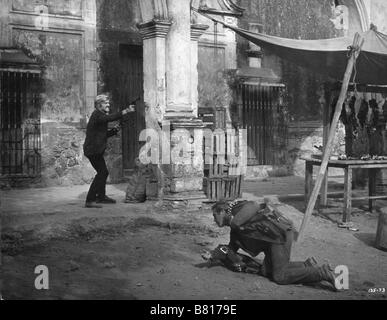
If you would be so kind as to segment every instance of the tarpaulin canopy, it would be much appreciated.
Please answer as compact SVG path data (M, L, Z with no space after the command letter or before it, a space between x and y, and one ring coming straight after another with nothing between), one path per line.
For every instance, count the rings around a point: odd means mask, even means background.
M286 39L247 31L215 20L207 15L208 18L229 28L250 41L271 51L281 57L320 73L325 74L337 80L342 80L341 90L335 106L335 111L330 122L329 134L324 142L324 150L320 167L314 186L309 198L302 224L298 233L297 242L302 238L303 232L312 213L321 187L327 171L329 159L332 149L337 127L353 71L356 71L355 83L383 86L387 85L387 35L377 32L375 27L364 33L355 35L354 40L348 37L322 40L300 40Z
M300 40L283 38L252 32L226 24L223 25L231 29L241 36L284 59L288 60L296 64L310 69L318 73L325 74L336 80L341 81L347 65L349 48L353 43L353 38L345 37L317 40ZM356 83L378 85L387 85L387 35L378 32L374 27L368 31L360 34L364 41L363 47L357 60L355 68L356 72Z
M298 40L286 39L254 33L234 27L229 26L232 30L256 44L266 48L283 58L292 61L297 64L327 75L337 80L342 80L342 85L331 122L328 136L324 144L324 150L321 163L313 189L310 195L303 220L298 234L297 241L301 240L308 221L312 213L323 182L326 175L330 155L332 151L334 138L336 134L336 130L342 110L351 76L355 69L356 75L355 81L362 84L383 85L387 85L387 36L379 32L374 28L364 33L355 36L354 39L348 38L342 38L319 40ZM347 219L347 210L344 219Z

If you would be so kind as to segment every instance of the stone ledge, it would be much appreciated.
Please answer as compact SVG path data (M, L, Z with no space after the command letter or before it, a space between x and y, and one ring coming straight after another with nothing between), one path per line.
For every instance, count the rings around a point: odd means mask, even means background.
M144 23L136 25L139 30L144 40L155 38L157 37L166 38L172 24L170 21L166 20L154 20Z

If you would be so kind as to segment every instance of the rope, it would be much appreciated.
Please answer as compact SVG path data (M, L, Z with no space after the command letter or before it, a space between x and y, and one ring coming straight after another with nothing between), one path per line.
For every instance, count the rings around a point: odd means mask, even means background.
M228 25L222 21L220 20L218 20L203 12L191 6L191 10L209 19L214 22L214 60L216 60L217 56L217 52L218 34L218 25L219 23L223 25L224 27L228 27Z
M197 9L193 7L191 7L192 10L197 13L211 20L215 23L219 23L225 26L226 27L228 27L228 25L222 21L216 19L205 13L200 11Z
M357 76L357 61L355 61L354 66L354 71L353 78L352 82L354 83L354 94L356 95L358 93L357 88L356 78Z
M356 76L357 78L357 59L358 55L360 52L361 47L364 42L364 39L360 40L362 41L360 45L356 45L356 46L353 45L348 47L348 51L347 56L348 59L351 55L355 55L354 71L352 79L352 83L354 84L354 92L355 96L358 92L357 89Z
M218 39L217 41L218 31L218 23L216 22L214 22L214 59L216 62L217 54L217 45Z

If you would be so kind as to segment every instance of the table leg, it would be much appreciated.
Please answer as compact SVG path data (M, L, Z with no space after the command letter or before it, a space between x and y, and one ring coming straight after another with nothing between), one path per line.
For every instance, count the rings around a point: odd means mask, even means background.
M376 195L376 170L374 169L368 169L369 181L369 197ZM371 199L369 199L369 212L372 212L373 210L373 200Z
M343 218L343 222L349 222L351 219L351 208L352 188L352 168L348 167L345 168L344 187L344 203Z
M329 168L327 168L327 169L324 180L323 181L321 189L321 200L320 204L323 206L327 206L328 202L328 173Z
M305 174L305 206L307 207L312 190L313 185L313 164L310 162L306 161Z

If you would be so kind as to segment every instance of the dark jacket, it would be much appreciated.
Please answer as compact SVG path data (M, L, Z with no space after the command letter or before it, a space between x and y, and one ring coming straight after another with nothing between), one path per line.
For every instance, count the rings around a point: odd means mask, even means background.
M92 114L87 125L86 136L83 148L85 156L91 156L99 154L103 154L106 148L107 142L107 138L116 134L118 132L114 129L108 130L108 122L114 121L120 119L122 116L122 112L107 115L102 112L96 109Z
M241 248L250 254L254 256L265 250L268 244L282 244L286 242L286 235L288 231L293 230L293 223L278 213L256 203L252 201L244 201L234 206L231 212L233 216L230 226L231 227L230 240L230 246L235 250Z

